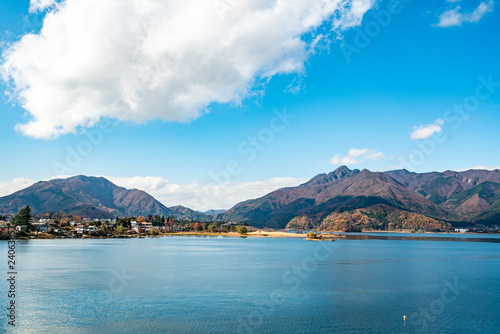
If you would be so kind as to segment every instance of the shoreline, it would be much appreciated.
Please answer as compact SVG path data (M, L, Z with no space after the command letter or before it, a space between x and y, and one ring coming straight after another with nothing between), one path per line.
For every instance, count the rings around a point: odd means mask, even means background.
M243 234L232 232L211 233L209 232L177 232L175 233L169 232L156 235L139 234L125 235L99 236L82 235L77 237L71 237L52 235L45 233L39 235L14 238L14 240L38 240L67 239L114 239L145 238L178 237L187 236L214 237L254 238L295 238L308 239L307 233L293 233L278 231L267 232L259 230ZM470 232L466 233L454 232L428 232L394 231L378 231L346 232L339 231L337 232L323 232L317 231L316 234L321 235L326 239L335 238L345 238L350 235L369 234L405 234L410 236L415 234L450 235L476 236L479 235L498 235L498 233L484 233ZM0 239L3 240L10 240L8 239Z

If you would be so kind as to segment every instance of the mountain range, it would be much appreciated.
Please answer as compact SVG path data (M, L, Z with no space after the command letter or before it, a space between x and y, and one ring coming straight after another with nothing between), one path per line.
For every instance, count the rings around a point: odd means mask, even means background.
M304 184L294 187L279 189L260 198L242 202L219 216L218 219L244 221L253 226L281 228L288 227L331 228L355 226L366 228L384 229L388 227L411 228L426 226L431 229L442 229L450 224L458 226L471 223L492 224L500 221L500 170L470 170L462 172L447 171L418 174L404 170L381 172L372 172L368 170L349 169L345 165L328 174L319 174Z
M101 177L90 177L81 175L65 179L56 179L48 181L40 181L27 188L4 197L0 197L0 212L7 214L13 214L18 212L20 208L29 205L35 214L61 212L85 217L100 218L113 218L117 216L138 216L157 215L172 216L181 220L188 220L211 221L211 217L200 212L181 206L167 207L146 192L135 189L130 190L117 186L105 178Z
M82 176L38 182L27 188L0 199L0 213L7 214L17 213L20 208L29 205L35 213L63 212L86 217L101 218L130 215L136 216L159 215L172 216L182 220L212 221L219 220L245 222L255 227L290 228L320 228L326 230L343 230L367 228L384 230L400 228L446 230L454 226L467 225L473 223L489 225L500 223L500 170L471 170L460 172L451 171L424 173L417 173L401 170L382 172L352 169L342 166L330 173L318 175L298 186L279 189L259 198L244 201L227 210L209 210L204 213L181 206L167 207L145 192L137 189L127 189L117 186L105 178Z

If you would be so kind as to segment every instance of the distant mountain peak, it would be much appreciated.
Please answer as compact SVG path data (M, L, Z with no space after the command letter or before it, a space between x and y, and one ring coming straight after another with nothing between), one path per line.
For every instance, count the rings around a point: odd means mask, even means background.
M351 170L345 165L343 165L341 166L336 169L335 169L334 173L350 172Z
M313 184L325 184L343 179L344 178L353 176L361 172L357 169L351 170L346 166L341 166L336 169L328 174L322 173L317 175L304 184L312 185Z
M117 186L105 178L81 175L71 177L49 180L36 183L29 187L5 197L0 197L0 212L7 213L15 213L22 207L29 205L35 213L47 213L62 212L92 218L112 218L116 216L135 215L135 216L152 214L171 215L172 211L143 190L130 190Z
M176 205L178 206L169 207L173 214L177 219L184 220L190 220L205 221L207 222L212 220L209 216L204 213L190 209L181 205Z
M208 210L204 212L203 213L207 215L216 215L221 214L227 211L228 210L222 209L212 209Z

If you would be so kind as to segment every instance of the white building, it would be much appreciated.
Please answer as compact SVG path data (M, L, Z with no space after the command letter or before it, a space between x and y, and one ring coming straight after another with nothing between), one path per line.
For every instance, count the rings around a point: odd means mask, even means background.
M80 224L76 226L76 232L82 234L86 233L87 231L87 227L86 225L82 225Z
M142 223L135 221L131 221L131 225L132 229L133 230L138 233L139 231L139 229L143 229L147 232L148 232L153 229L152 223L146 222L142 222Z
M470 230L463 228L457 228L456 227L455 232L464 233L466 233Z
M94 232L98 230L98 227L93 225L88 226L86 225L79 224L78 226L77 224L76 231L77 233L86 234L90 232Z
M98 230L98 227L93 225L89 225L91 226L87 226L87 231L90 232L94 232Z

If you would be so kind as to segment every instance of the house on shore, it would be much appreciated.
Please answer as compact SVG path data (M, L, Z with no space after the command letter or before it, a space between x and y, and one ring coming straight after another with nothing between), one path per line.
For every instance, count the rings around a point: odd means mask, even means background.
M32 225L34 226L36 231L43 232L49 232L50 228L53 228L47 224L43 223L33 223Z
M81 224L78 224L76 227L76 232L82 234L87 234L91 232L94 232L98 230L98 227L93 225L89 225L89 226Z
M460 233L465 233L469 232L469 230L465 228L457 228L453 231Z
M145 233L146 232L152 231L153 227L152 223L148 222L143 222L131 221L131 225L132 229L133 230L138 233L140 229L144 229Z

